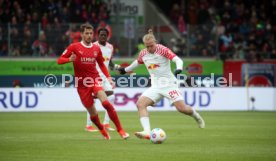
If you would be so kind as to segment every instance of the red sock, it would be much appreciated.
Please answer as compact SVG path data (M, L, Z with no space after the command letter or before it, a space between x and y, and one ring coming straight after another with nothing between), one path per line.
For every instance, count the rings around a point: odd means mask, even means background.
M91 121L97 126L99 130L102 130L104 128L99 119L98 114L94 115L96 116L90 116Z
M117 131L120 131L122 129L117 113L114 108L112 104L109 104L111 103L107 100L103 101L105 102L102 102L103 107L106 109L110 118L113 122L115 125L117 129Z

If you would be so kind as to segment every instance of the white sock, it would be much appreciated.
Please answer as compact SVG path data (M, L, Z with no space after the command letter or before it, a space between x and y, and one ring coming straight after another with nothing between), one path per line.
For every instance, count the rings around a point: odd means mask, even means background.
M91 121L89 113L87 111L87 121L86 125L88 126L92 126L92 121Z
M191 116L195 119L199 119L200 117L199 113L197 113L197 111L193 108L192 107L193 111L193 112Z
M149 117L140 117L140 122L144 130L145 131L150 132L150 124Z
M110 119L107 111L105 111L105 114L103 124L109 124Z
M109 124L110 120L110 118L107 111L105 111L105 114L103 124ZM114 95L110 95L109 97L108 95L108 100L113 106L114 104L115 96Z

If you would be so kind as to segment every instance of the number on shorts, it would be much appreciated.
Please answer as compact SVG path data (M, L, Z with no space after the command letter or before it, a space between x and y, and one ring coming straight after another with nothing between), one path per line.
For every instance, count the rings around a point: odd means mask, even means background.
M177 90L172 90L174 91L170 91L169 94L172 99L174 99L179 96L179 92L178 94Z

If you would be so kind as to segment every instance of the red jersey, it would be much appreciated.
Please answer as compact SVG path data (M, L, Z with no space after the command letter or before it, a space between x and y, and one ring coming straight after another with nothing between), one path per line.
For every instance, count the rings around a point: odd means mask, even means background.
M66 48L68 49L66 49L58 60L58 64L62 64L67 63L69 62L69 58L72 54L76 54L76 59L73 63L74 67L74 71L76 79L78 79L78 87L84 87L83 80L86 78L90 78L94 79L99 77L99 74L96 68L96 61L107 78L111 77L110 76L107 69L104 64L104 60L99 46L95 45L92 44L88 46L81 42L76 42L78 43L73 43Z

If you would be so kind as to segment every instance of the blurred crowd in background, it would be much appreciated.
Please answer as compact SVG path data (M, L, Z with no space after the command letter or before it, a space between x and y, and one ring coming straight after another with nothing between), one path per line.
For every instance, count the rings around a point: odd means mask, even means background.
M95 28L100 27L106 27L109 19L109 12L107 4L100 0L26 0L22 1L12 0L0 0L0 18L1 22L0 29L0 56L53 56L60 55L65 48L70 43L79 41L81 38L78 25L74 25L79 23L90 22ZM9 54L8 51L8 45L11 44ZM10 26L7 26L8 22Z
M168 46L180 56L201 57L218 57L223 60L228 59L245 59L249 61L260 61L263 59L276 59L275 31L276 11L276 0L267 1L263 0L170 0L172 1L161 3L155 3L176 27L181 35L180 38L172 38ZM28 0L21 1L16 0L0 0L0 56L43 56L54 57L60 55L68 44L80 40L80 35L77 23L90 22L96 29L100 27L107 27L111 33L110 14L110 0L105 2L101 0Z
M170 9L160 3L162 9L169 17L183 35L181 39L177 40L172 40L173 42L177 42L177 47L181 50L186 47L186 41L189 41L191 46L190 55L203 56L203 55L210 56L216 55L214 52L219 50L221 59L248 59L250 62L255 60L259 61L264 58L268 59L269 58L276 59L276 45L275 41L276 21L276 0L267 1L265 0L192 0L188 1L182 0L183 1L172 0ZM216 50L214 44L218 44Z

